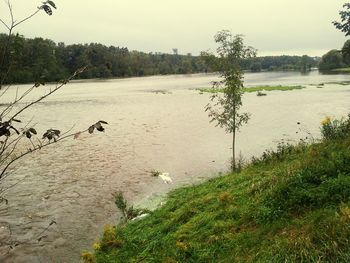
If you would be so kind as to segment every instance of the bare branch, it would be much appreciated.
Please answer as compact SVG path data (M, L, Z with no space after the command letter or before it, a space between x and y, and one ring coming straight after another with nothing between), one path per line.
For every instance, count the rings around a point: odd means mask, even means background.
M10 0L8 0L7 4L8 6L11 18L11 31L14 27L14 19L12 6L10 2Z
M9 119L12 120L25 110L35 104L41 101L55 92L65 85L70 81L76 77L76 76L84 71L85 71L86 67L84 67L78 70L66 80L59 85L57 86L48 93L42 96L36 100L30 103L24 107L16 113Z
M9 89L11 86L12 85L8 85L5 89L0 95L0 99L5 93L6 95L6 93Z
M0 115L1 120L8 112L10 112L13 107L30 93L35 87L35 84L28 89L17 99L18 95L18 89L17 87L15 98L15 100L11 103L4 109Z
M50 141L44 144L37 146L35 147L37 148L31 149L29 150L12 159L3 169L0 175L0 181L4 179L7 176L4 176L4 175L7 170L14 162L30 153L34 152L50 145L56 144L57 143L68 138L73 137L77 134L75 133L71 134L69 134L61 137L57 139L52 142ZM83 133L88 132L89 129L87 129L82 131L79 133Z
M13 144L14 144L11 150L6 154L5 158L2 158L0 162L0 166L4 164L7 159L12 156L13 152L15 151L17 146L20 141L24 136L23 135L19 137L14 140L7 146L5 150L6 150ZM0 154L3 155L3 153Z
M25 180L26 178L27 180L28 175L25 176L19 180L15 183L9 186L4 189L1 189L0 192L0 199L1 199L3 194L7 191L14 187Z
M37 8L39 9L37 10L33 13L27 17L18 22L13 24L13 28L19 25L29 19L36 15L39 11L40 13L41 8Z
M9 31L10 29L10 28L0 17L0 21Z

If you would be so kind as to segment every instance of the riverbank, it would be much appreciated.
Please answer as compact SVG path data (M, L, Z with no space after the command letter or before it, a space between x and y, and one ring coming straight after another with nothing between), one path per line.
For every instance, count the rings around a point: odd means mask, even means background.
M144 219L115 227L107 226L99 243L94 244L95 254L84 253L85 259L100 262L317 262L349 262L350 258L350 133L349 120L342 123L326 118L322 124L323 141L308 144L303 141L296 145L280 144L276 151L265 152L260 158L253 158L251 164L238 173L234 173L207 181L196 186L180 188L170 193L166 203Z

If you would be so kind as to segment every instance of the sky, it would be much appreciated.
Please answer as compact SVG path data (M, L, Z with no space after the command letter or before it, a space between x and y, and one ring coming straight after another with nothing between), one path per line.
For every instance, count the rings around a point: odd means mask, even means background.
M339 19L339 11L346 0L54 0L57 9L51 17L42 12L18 27L16 31L27 37L41 37L68 44L101 43L105 45L112 45L145 52L157 52L172 53L172 48L177 48L180 54L192 53L196 55L205 50L215 50L216 46L213 39L216 32L225 29L231 30L232 34L243 34L246 45L252 46L258 50L258 55L300 55L321 56L331 49L340 49L346 40L343 33L336 29L331 22ZM30 14L40 5L41 1L33 0L11 0L15 19L19 20ZM0 18L9 22L9 14L5 4L5 0L0 0ZM0 27L0 32L6 33L6 27Z

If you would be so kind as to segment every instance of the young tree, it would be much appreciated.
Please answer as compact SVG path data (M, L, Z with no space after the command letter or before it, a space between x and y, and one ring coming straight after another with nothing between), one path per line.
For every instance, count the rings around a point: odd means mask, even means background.
M60 81L54 85L50 85L50 89L37 97L29 96L35 89L38 89L45 84L43 79L38 79L38 81L28 88L23 87L19 88L12 87L11 82L7 80L13 66L16 62L16 58L13 55L13 50L19 35L14 35L14 29L19 25L31 18L43 10L49 15L52 15L52 8L56 8L54 1L45 1L32 14L18 21L14 19L12 7L10 0L5 1L8 8L10 16L10 22L0 18L0 23L7 29L8 33L5 42L1 42L0 49L0 205L5 205L9 202L4 196L5 191L16 185L20 181L10 186L4 187L4 181L8 176L12 174L9 168L24 157L43 148L63 141L69 138L77 138L82 133L92 133L96 130L101 132L104 131L103 125L108 123L104 121L99 121L84 130L80 131L72 132L72 129L63 133L58 129L48 129L40 136L38 131L34 128L31 120L26 119L23 115L29 108L34 106L46 98L59 90L78 75L84 71L85 67L78 69L70 76ZM10 236L0 237L0 246L8 246L8 252L13 248L21 244L27 244L40 242L44 234L56 221L51 221L46 229L39 234L37 240L31 240L19 241L13 240L10 224L8 227ZM8 97L13 93L13 100L9 101L3 97Z
M206 63L208 65L214 70L219 72L221 80L213 82L212 88L214 92L211 98L212 104L208 103L205 109L208 112L212 122L216 122L216 126L224 127L227 132L232 134L232 171L236 170L235 147L236 133L242 125L248 122L249 117L249 113L240 113L240 108L242 105L243 72L240 66L243 60L256 56L256 49L244 46L242 34L233 36L231 32L227 30L222 30L217 33L214 38L219 47L217 49L217 55L207 52L202 52L201 55ZM224 92L217 92L221 90Z

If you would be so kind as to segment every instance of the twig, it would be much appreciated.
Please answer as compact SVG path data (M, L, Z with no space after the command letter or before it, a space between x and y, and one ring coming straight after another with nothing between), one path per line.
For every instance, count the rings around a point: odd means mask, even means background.
M10 28L1 18L0 21L9 31L10 29Z
M76 133L72 133L74 134L69 134L65 136L59 138L53 141L54 142L49 141L48 143L40 145L35 148L25 152L16 157L9 162L3 169L0 175L0 181L4 179L7 176L4 176L5 173L12 163L13 163L19 159L29 154L30 153L34 152L50 145L56 144L57 143L65 139L72 137L76 135ZM84 133L88 131L90 129L86 129L86 130L81 131L78 133Z
M36 100L30 103L24 107L16 113L9 119L12 120L25 110L31 106L39 102L52 94L68 83L70 81L76 77L76 76L84 71L85 71L86 67L84 67L78 70L72 75L65 81L55 88L51 90L46 94L42 96Z

